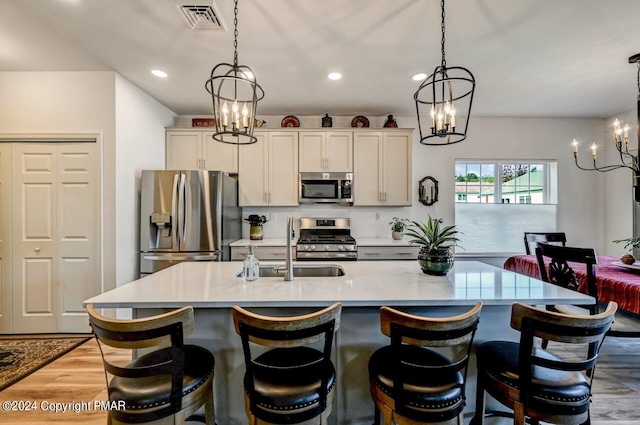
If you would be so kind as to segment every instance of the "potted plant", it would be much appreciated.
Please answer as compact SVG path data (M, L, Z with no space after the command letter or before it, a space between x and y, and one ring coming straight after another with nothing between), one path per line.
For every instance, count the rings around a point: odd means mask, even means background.
M401 240L404 236L402 232L404 231L409 221L408 219L404 218L393 217L393 219L388 223L391 227L392 233L392 238L395 240Z
M409 243L421 246L417 259L422 270L425 274L438 275L445 275L453 266L454 262L454 258L451 246L458 246L459 239L456 235L459 233L455 225L441 226L443 222L443 218L432 218L428 213L428 220L424 223L413 221L408 225L405 234L413 238Z
M268 221L265 215L261 216L257 215L250 215L243 220L250 222L250 240L263 240L263 229L262 225Z
M612 241L612 243L625 243L624 248L629 250L630 253L623 255L620 259L622 263L631 265L631 264L635 263L636 259L633 255L633 249L640 248L640 238L626 238L628 239L616 240Z

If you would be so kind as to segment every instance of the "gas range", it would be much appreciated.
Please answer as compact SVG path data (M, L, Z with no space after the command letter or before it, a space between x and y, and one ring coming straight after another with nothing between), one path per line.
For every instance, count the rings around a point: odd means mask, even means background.
M297 260L329 260L333 259L348 260L357 260L357 245L355 240L350 234L350 218L300 218L300 232L296 247L296 256Z

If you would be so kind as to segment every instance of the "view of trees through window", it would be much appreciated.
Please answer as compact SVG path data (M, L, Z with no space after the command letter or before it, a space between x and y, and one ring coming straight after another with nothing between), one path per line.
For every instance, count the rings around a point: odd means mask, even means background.
M456 162L455 171L455 195L456 202L473 203L508 203L531 204L542 204L548 202L545 188L547 179L546 170L547 166L543 163L484 162L475 163L465 162Z

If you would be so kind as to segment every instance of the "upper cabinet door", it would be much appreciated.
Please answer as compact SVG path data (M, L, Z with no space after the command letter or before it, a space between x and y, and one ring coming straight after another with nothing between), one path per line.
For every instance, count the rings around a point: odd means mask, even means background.
M354 205L358 206L375 205L380 205L383 199L382 160L382 154L383 134L380 132L359 132L354 135L354 180L353 185Z
M271 132L269 136L269 206L297 206L299 202L298 181L299 183L298 168L298 132Z
M196 170L201 168L200 164L202 145L202 133L191 131L167 131L166 136L166 169L171 170L179 170L183 169L190 170Z
M269 133L263 133L253 132L257 139L256 143L239 147L239 161L238 172L239 194L239 206L268 206L268 200L269 177L268 168L269 161L268 142Z
M386 133L383 146L383 172L384 178L383 205L396 206L411 205L412 201L412 133Z
M299 132L299 172L321 172L326 171L326 132Z
M224 171L230 173L238 173L238 145L219 142L213 139L213 132L202 132L202 139L203 150L201 167L207 170Z
M332 172L353 172L353 132L328 132L326 136L326 152L325 156L326 160L326 170Z

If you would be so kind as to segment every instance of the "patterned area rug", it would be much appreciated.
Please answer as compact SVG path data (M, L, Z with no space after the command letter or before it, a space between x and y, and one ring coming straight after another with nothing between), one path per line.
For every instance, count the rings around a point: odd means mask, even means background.
M22 338L0 339L0 391L1 391L75 348L89 340L92 336L83 336L81 337L45 338Z

